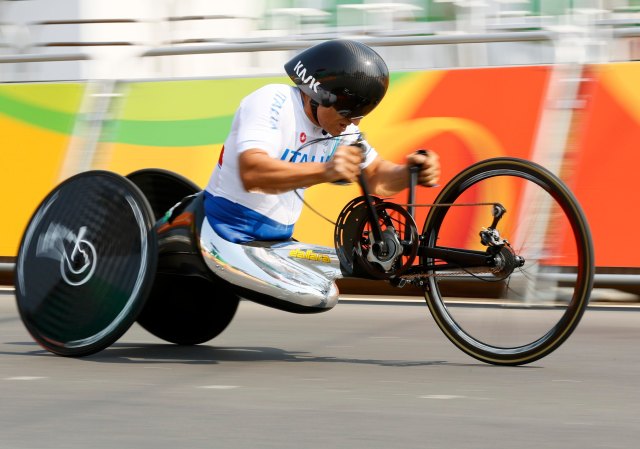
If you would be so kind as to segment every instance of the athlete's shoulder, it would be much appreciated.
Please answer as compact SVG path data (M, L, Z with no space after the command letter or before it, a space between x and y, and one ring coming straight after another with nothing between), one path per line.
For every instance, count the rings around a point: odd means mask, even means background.
M294 88L284 84L270 84L261 87L243 99L238 110L237 116L243 123L253 127L265 126L274 131L279 129L284 132L295 124L295 120L296 108L295 103L292 99Z
M291 86L284 84L268 84L255 90L244 99L244 102L251 101L263 101L269 103L274 102L282 103L290 101L293 94L294 88Z

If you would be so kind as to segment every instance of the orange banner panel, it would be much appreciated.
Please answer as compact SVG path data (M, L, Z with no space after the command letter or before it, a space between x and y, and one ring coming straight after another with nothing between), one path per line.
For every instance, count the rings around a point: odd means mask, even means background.
M587 75L582 97L587 101L587 105L575 128L573 153L575 167L572 188L587 215L593 235L597 267L640 267L640 240L637 232L640 221L640 189L637 184L639 178L638 171L640 164L640 82L640 63L594 66Z

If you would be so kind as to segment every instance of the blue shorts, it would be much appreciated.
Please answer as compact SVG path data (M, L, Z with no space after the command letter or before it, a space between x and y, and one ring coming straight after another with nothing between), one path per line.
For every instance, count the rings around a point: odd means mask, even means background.
M205 213L210 225L217 234L226 240L235 243L244 243L256 240L286 240L291 238L294 226L283 224L241 205L221 197L215 196L205 190L204 195L204 203Z

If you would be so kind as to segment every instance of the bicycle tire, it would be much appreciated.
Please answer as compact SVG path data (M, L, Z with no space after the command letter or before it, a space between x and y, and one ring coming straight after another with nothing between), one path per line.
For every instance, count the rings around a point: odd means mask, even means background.
M464 248L479 249L479 228L474 223L491 224L491 217L470 205L500 202L509 210L497 227L518 254L524 255L524 266L503 277L497 273L479 274L469 270L431 270L424 285L425 297L431 314L446 337L465 353L484 362L497 365L519 365L531 363L555 351L575 330L588 305L594 277L594 252L588 223L578 202L567 186L556 176L538 164L516 158L496 158L479 162L462 171L444 187L434 202L443 206L431 207L423 229L423 246L449 246L454 240ZM440 261L421 256L421 264L432 267ZM468 230L469 236L461 237Z
M137 319L138 323L146 330L155 336L168 342L180 345L195 345L204 343L214 338L227 328L235 315L240 300L224 282L212 276L207 276L208 270L203 264L197 244L198 227L195 223L203 220L204 213L202 203L186 201L186 209L193 207L194 218L190 220L191 224L183 224L166 234L157 232L160 221L156 221L156 232L158 236L159 246L158 270L153 287L145 304ZM160 220L168 211L186 198L201 192L196 184L179 174L163 169L154 168L135 171L127 176L144 194L152 207L156 220ZM181 262L177 264L185 272L168 270L162 258L175 259L178 252ZM183 246L179 248L174 247L177 235ZM163 242L172 248L163 247ZM178 268L171 262L172 269Z

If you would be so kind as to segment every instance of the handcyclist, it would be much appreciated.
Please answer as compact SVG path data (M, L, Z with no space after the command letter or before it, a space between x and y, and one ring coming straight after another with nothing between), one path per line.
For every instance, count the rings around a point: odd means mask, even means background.
M216 167L205 190L205 210L210 225L224 239L238 243L260 240L285 240L291 237L294 225L302 211L302 195L306 187L325 182L355 182L362 171L372 194L390 196L408 187L408 165L420 165L418 184L428 186L438 183L440 172L439 158L435 153L407 155L405 164L397 164L382 158L361 135L358 123L382 101L388 87L389 73L385 62L373 49L359 42L347 40L333 40L318 44L304 51L286 63L284 69L296 86L271 84L254 91L241 101Z

